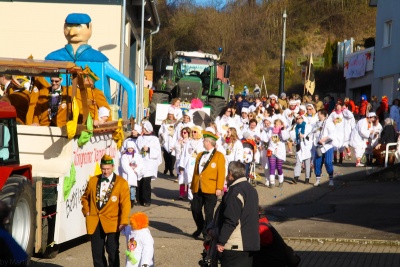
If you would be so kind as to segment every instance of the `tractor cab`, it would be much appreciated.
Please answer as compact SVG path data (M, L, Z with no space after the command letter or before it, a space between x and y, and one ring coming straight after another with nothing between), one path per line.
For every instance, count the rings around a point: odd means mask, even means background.
M10 103L6 102L0 102L0 165L19 164L18 142L17 137L16 122L15 117L16 119L16 111L14 107Z

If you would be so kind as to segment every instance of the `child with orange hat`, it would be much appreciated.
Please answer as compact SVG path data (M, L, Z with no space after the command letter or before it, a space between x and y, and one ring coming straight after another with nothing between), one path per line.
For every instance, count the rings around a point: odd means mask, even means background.
M146 214L142 212L133 213L130 219L130 225L124 228L124 229L121 233L126 236L127 244L127 249L125 252L127 256L126 261L126 267L154 267L154 241L152 236L148 227L149 223L149 220Z

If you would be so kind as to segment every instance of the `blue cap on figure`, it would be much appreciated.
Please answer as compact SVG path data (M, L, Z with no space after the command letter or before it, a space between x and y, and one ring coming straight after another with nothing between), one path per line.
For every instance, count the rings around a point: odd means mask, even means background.
M86 24L91 22L91 19L89 15L81 13L72 13L68 15L65 20L65 23L70 24Z

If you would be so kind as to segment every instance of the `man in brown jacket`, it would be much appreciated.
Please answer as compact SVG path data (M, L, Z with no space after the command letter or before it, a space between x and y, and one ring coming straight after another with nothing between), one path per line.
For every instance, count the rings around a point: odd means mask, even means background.
M109 155L104 155L101 160L101 166L102 174L100 175L91 177L84 194L81 199L82 205L82 212L86 219L87 232L91 237L91 244L93 263L94 267L120 266L119 253L119 233L128 223L130 211L130 196L129 187L127 181L113 172L114 164L113 160ZM104 251L105 245L108 255L108 266Z
M212 133L207 131L203 131L203 143L205 150L204 152L198 154L196 160L192 183L191 184L191 189L193 193L193 198L191 205L192 215L198 229L191 235L196 239L202 232L204 237L206 234L206 229L208 225L213 219L214 209L217 202L217 197L221 195L224 186L225 176L225 158L223 154L216 149L216 140L219 138ZM205 219L202 210L204 206Z

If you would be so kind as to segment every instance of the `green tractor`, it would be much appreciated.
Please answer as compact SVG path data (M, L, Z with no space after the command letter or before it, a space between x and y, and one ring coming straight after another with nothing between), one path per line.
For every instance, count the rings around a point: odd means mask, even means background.
M154 91L150 105L150 113L155 115L158 103L168 103L174 98L180 98L182 102L190 102L193 98L198 98L202 100L205 106L210 106L211 110L211 118L213 119L218 116L222 108L227 105L229 98L229 84L227 83L230 71L230 66L219 62L219 56L201 52L176 51L173 61L173 65L166 66L166 70L173 74L168 77L164 77L158 81L156 90Z

